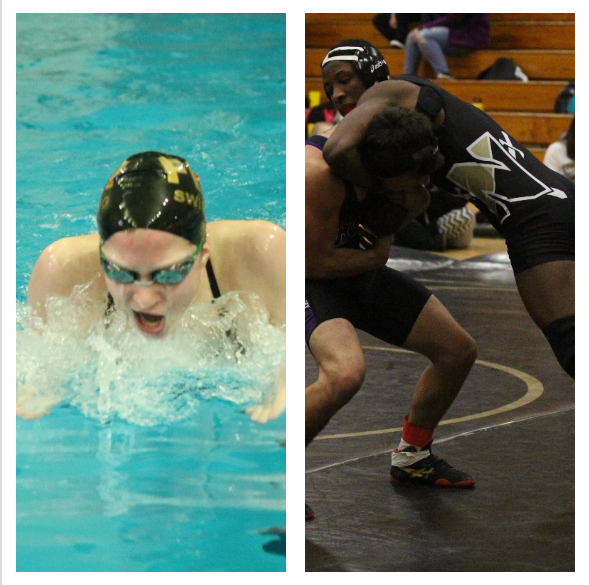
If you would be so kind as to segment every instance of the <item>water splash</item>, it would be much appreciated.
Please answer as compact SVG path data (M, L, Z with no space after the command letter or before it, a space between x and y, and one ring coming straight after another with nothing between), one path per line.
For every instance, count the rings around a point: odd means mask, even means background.
M141 425L157 425L187 418L196 413L204 400L223 400L242 406L262 402L274 392L276 371L285 361L286 336L284 330L273 326L253 295L230 293L210 305L195 305L188 310L176 331L162 339L150 339L140 333L124 314L117 312L86 329L83 320L98 308L81 301L81 293L70 298L53 297L48 304L48 323L44 324L21 302L17 308L17 397L26 401L29 394L36 400L43 399L70 404L86 415L105 423L118 418Z

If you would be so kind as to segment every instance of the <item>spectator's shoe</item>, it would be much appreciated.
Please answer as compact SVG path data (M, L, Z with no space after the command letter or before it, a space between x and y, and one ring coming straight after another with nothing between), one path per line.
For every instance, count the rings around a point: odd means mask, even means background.
M438 79L442 79L453 80L456 79L448 72L441 72L436 75L437 80Z
M315 516L314 512L310 507L309 505L305 504L305 519L306 521L311 520L313 520Z
M391 462L390 480L393 485L406 484L415 484L445 487L455 487L466 488L474 486L475 480L469 475L454 468L444 460L432 454L431 443L427 447L420 451L411 446L401 451L393 450Z
M399 49L403 50L405 47L403 43L397 40L392 40L389 42L389 46L394 49Z

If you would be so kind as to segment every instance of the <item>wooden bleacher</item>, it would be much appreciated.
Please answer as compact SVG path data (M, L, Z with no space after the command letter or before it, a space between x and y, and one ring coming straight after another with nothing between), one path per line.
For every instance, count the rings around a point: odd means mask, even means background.
M557 97L571 79L575 79L575 13L503 13L491 15L491 42L488 48L463 55L446 57L455 80L436 81L440 86L466 101L481 98L488 113L519 141L527 146L541 160L546 147L568 129L572 115L554 113L554 105ZM404 51L389 49L387 40L371 25L374 14L340 13L306 13L306 96L310 90L321 91L323 101L328 101L323 92L320 64L328 48L345 38L366 38L383 52L392 76L403 72ZM511 57L530 79L527 83L518 81L479 81L476 76L500 57ZM433 70L423 62L418 74L429 78L433 78Z

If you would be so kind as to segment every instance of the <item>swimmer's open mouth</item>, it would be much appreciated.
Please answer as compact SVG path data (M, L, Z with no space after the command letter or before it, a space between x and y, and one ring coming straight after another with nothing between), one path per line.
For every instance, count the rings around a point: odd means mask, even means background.
M154 334L159 334L165 329L165 317L161 315L155 315L146 313L134 312L134 318L138 328L145 333Z

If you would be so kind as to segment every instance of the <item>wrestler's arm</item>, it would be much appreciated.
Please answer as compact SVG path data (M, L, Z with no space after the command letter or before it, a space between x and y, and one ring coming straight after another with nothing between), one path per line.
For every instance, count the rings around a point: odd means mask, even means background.
M305 149L312 149L306 158L305 179L305 262L306 278L315 279L329 279L357 275L386 265L393 236L380 237L373 248L363 250L334 247L338 230L340 209L345 195L345 188L341 180L337 178L323 160L319 151L310 145Z
M338 176L370 191L384 191L383 181L369 175L363 167L357 148L364 136L367 126L375 115L383 108L387 106L398 106L410 109L415 108L419 87L412 83L405 81L388 80L377 84L366 91L361 97L356 108L343 118L330 136L323 150L323 156L325 160Z
M361 162L357 147L364 136L367 127L374 115L389 103L387 96L377 96L362 102L369 90L360 99L358 106L343 119L335 128L324 147L323 152L323 158L338 176L369 191L382 191L382 181L366 172Z

